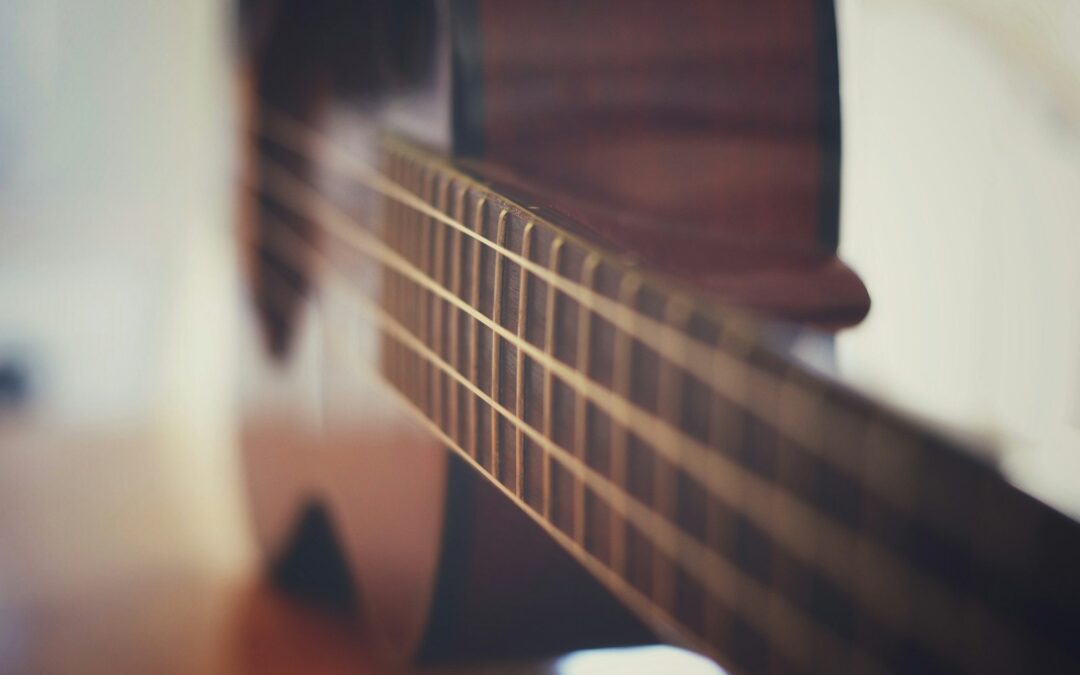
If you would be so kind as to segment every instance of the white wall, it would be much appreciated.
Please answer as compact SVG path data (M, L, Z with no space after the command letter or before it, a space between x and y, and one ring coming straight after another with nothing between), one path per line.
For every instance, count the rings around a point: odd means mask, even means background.
M227 4L213 0L150 3L137 0L6 0L0 4L0 357L16 352L29 355L33 395L22 419L0 413L0 580L19 579L19 587L0 588L0 596L61 590L151 567L238 569L246 559L246 542L230 416L233 389L230 345L236 315L228 201L232 190L233 102L227 59Z
M868 284L874 304L866 324L840 337L841 369L903 407L967 433L980 435L1007 451L1002 460L1015 479L1074 509L1080 500L1080 271L1080 3L1063 0L966 0L910 2L895 0L841 0L839 6L845 154L842 212L842 253Z

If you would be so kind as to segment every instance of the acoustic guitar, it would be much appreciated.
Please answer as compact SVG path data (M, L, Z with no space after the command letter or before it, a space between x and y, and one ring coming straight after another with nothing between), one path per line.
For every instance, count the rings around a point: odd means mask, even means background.
M836 24L830 0L445 0L281 0L241 2L237 45L250 137L239 218L252 310L244 449L254 522L275 580L363 616L366 634L392 659L507 658L591 646L666 641L704 653L732 672L1068 672L1080 669L1080 530L1076 522L1011 485L982 453L843 384L825 363L803 357L807 343L827 352L835 334L865 317L871 294L838 258L840 127Z

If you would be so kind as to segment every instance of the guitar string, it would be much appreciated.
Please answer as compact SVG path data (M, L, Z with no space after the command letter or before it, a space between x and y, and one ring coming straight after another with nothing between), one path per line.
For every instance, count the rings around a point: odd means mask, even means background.
M713 597L726 603L730 609L740 605L740 612L761 632L781 644L788 656L806 665L815 656L806 644L813 644L835 656L842 654L866 662L869 657L856 648L824 632L815 621L772 589L749 577L726 560L665 521L656 519L649 509L536 430L463 376L375 301L345 283L342 288L352 302L373 318L379 327L412 351L416 357L436 367L545 449L549 455L579 478L663 552L699 581ZM647 617L667 623L681 626L684 633L698 640L704 639L661 606L640 592L610 567L591 553L578 538L564 533L501 481L491 480L519 506L544 525L545 530L559 533L558 539L566 548L589 557L588 567L611 586L628 588L640 597L631 605L645 603ZM491 468L483 466L395 385L391 387L440 438L475 467L493 479ZM320 268L336 275L343 274L326 254L286 226L276 230L275 237L284 231L320 263ZM274 242L274 252L285 257L295 255L296 247ZM296 295L301 292L279 274L277 279ZM770 626L784 626L780 641ZM790 644L795 635L811 637Z
M820 516L785 491L775 489L716 452L709 452L709 460L697 466L694 475L712 481L712 488L722 485L714 495L748 518L807 564L825 573L842 587L849 587L853 579L861 580L860 570L873 569L883 578L893 580L895 586L887 588L879 584L856 584L854 596L856 600L888 623L900 628L907 624L901 588L919 588L929 602L946 615L956 615L951 606L957 602L937 581L926 577L864 537L855 535ZM321 217L311 219L339 239L360 247L369 255L393 268L500 334L503 339L515 344L518 337L451 294L406 260L389 250L373 235L308 186L277 167L267 164L269 184L299 212ZM642 415L619 416L620 405L626 410L626 401L612 402L598 386L586 379L591 388L586 392L600 406L636 432L642 425ZM569 385L576 380L565 365L527 343L520 344L538 360L561 372ZM933 642L948 646L940 635L920 629ZM991 620L984 612L977 612L975 620L981 625ZM298 205L297 189L305 195L309 204ZM732 503L729 495L741 495L743 504ZM670 452L667 443L662 448Z

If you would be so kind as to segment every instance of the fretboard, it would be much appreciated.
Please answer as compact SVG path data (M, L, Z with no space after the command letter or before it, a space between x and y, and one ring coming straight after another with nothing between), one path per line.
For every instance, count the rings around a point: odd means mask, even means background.
M1010 671L1066 668L1080 659L1079 537L1076 524L1016 490L970 453L799 365L758 338L756 321L662 280L578 235L572 224L542 217L443 159L393 139L384 143L378 172L330 146L320 149L331 171L383 196L376 222L360 223L331 199L273 161L264 164L263 197L274 202L285 220L315 224L322 237L297 229L306 244L325 251L348 246L382 267L381 297L364 310L378 316L382 338L381 372L440 439L486 475L616 594L661 633L703 650L740 671ZM287 271L288 254L268 241L262 254ZM267 133L287 150L288 134L271 124Z

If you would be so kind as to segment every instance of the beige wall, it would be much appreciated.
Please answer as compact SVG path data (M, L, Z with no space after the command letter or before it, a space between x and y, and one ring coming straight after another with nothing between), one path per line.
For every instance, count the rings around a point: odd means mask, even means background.
M839 355L845 371L908 409L964 432L975 433L1008 450L1003 461L1017 480L1033 485L1058 502L1076 505L1080 484L1080 394L1080 265L1076 265L1080 234L1080 4L1063 0L912 2L893 0L841 0L839 6L845 147L842 250L870 287L874 305L866 325L841 337Z
M0 601L40 592L59 593L147 569L237 569L247 561L247 536L240 505L230 414L233 382L231 344L236 315L227 205L232 186L233 107L226 58L226 5L215 0L173 2L53 0L7 0L0 4L0 353L29 353L34 396L23 418L0 417Z

